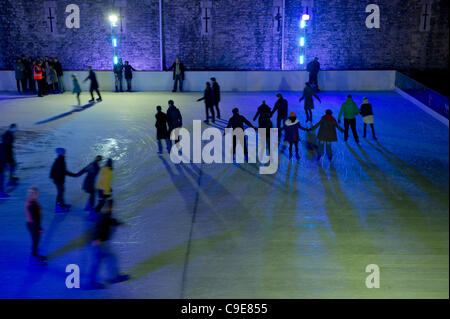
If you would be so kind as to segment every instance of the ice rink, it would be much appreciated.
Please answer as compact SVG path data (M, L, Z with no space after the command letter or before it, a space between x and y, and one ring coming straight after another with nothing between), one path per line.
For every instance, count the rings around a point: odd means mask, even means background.
M357 147L351 135L347 146L343 141L343 134L339 133L338 142L333 144L334 157L331 165L326 157L318 162L314 161L315 151L307 148L307 143L315 138L302 131L301 159L289 161L287 149L281 149L279 171L273 175L259 175L258 164L173 164L168 155L157 156L155 105L162 105L166 111L168 99L173 99L183 114L184 127L191 130L193 119L204 119L204 105L196 100L201 93L105 93L102 102L81 110L73 108L76 98L69 93L41 98L0 93L0 128L2 132L13 122L18 124L16 156L21 183L11 194L11 199L0 201L0 298L449 298L449 260L449 128L395 92L352 92L358 106L366 95L373 105L378 142L372 141L370 129L366 140L362 138L362 120L357 118L362 147ZM66 147L68 169L76 173L98 155L115 159L113 187L115 203L114 215L128 224L115 232L112 241L122 271L132 276L131 281L109 286L103 290L68 289L65 285L67 264L76 264L80 267L83 285L91 260L88 236L92 224L85 219L88 213L83 210L88 196L81 189L84 176L76 179L68 177L66 181L66 201L74 206L70 213L55 215L54 210L56 191L48 176L57 147ZM40 188L44 234L41 240L41 252L49 256L49 266L29 265L30 237L25 226L24 206L27 188L32 185ZM238 106L250 121L263 99L273 108L276 92L260 93L222 93L222 118L229 119L233 107ZM348 92L325 92L320 95L322 103L316 103L313 119L315 124L329 107L336 118ZM366 267L369 263L380 266L381 288L366 289ZM305 115L297 93L285 92L290 111L296 111L304 125ZM89 93L83 92L81 102L87 103ZM102 280L108 279L105 266L102 271Z

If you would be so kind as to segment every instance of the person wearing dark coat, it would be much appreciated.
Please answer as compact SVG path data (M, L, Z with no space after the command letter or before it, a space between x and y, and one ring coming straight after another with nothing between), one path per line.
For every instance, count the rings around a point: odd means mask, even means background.
M161 106L157 106L157 112L155 116L156 120L155 126L157 130L158 153L158 154L162 154L163 150L162 148L162 144L161 140L165 139L166 143L166 147L169 154L170 153L172 145L170 138L168 129L167 124L167 120L168 122L167 116L162 110Z
M0 143L0 199L5 199L10 197L9 195L5 193L4 182L4 172L7 162L6 152L6 148L4 144L2 143Z
M77 177L77 175L67 170L65 159L65 148L57 148L56 152L58 156L55 160L52 166L50 174L50 179L52 179L57 189L56 208L56 213L62 212L66 212L70 209L71 205L66 204L64 200L64 193L65 189L64 185L66 176Z
M296 112L291 112L288 119L286 120L285 124L281 130L285 130L285 139L289 144L289 159L293 158L292 157L292 151L293 145L295 145L296 157L298 160L300 157L298 151L298 144L300 141L299 129L306 131L307 131L307 129L301 126L299 121L296 116Z
M183 84L185 71L185 67L183 63L181 62L180 62L179 58L176 58L176 60L168 70L168 71L173 70L173 74L174 86L172 92L176 92L177 90L178 82L179 84L180 92L184 91L183 90Z
M114 253L110 243L110 240L113 233L113 228L123 225L123 223L112 217L112 201L107 201L105 211L99 215L94 228L92 239L92 248L93 260L89 275L90 279L87 288L90 289L101 289L105 288L104 284L97 282L97 274L102 261L106 261L112 277L109 283L118 283L126 281L131 278L129 274L120 274L117 258Z
M9 178L8 182L13 184L17 182L18 178L14 176L14 174L16 167L16 162L14 156L14 143L15 139L14 135L17 130L17 126L14 122L13 124L11 124L9 128L2 136L2 143L4 144L6 160L6 166L8 166L9 170Z
M182 116L180 110L174 105L174 101L169 99L168 104L169 106L167 112L167 120L168 126L169 140L172 133L172 131L178 128L181 128L183 123L182 122ZM177 138L176 143L178 143L179 139L178 140Z
M61 63L56 56L53 61L53 68L55 69L58 81L58 86L60 93L63 93L64 91L63 75L63 71Z
M308 73L309 71L309 82L313 88L317 90L318 91L320 91L318 84L318 74L320 70L320 64L317 57L315 57L315 59L309 63L308 62L307 69Z
M115 78L115 91L118 92L120 87L120 92L123 92L123 80L122 82L123 76L123 71L124 67L122 62L122 58L120 58L118 62L119 63L114 64L113 70Z
M217 82L215 77L212 77L211 79L213 92L214 92L214 104L217 114L217 118L219 119L221 118L220 114L219 103L221 98L220 93L220 87L218 83Z
M306 115L306 124L309 120L312 124L312 109L314 109L314 104L313 97L314 97L321 103L320 99L315 93L309 82L306 82L302 97L300 98L299 102L301 102L304 98L305 102L304 107Z
M127 84L127 92L131 92L132 88L131 84L133 75L132 72L132 71L136 71L129 63L129 61L125 61L124 69L124 73Z
M326 151L327 155L330 160L332 159L332 152L331 143L337 141L336 128L343 132L345 130L339 126L336 120L332 115L332 110L326 110L326 114L322 117L320 121L308 130L312 131L320 127L318 132L317 137L319 141L318 158L319 160L323 156L325 143L326 145Z
M22 91L25 92L26 90L26 82L25 66L21 58L18 58L14 66L15 72L15 76L17 85L17 89L20 94L21 91L20 86L22 86Z
M208 123L209 123L209 113L211 113L212 122L215 123L215 116L214 109L213 107L215 98L214 93L214 91L212 90L210 82L206 82L206 88L205 88L203 97L197 100L197 101L201 101L203 100L205 104L206 120L203 122Z
M364 125L364 133L363 138L366 138L367 123L371 126L372 134L374 140L378 140L377 139L375 135L374 124L374 119L373 114L372 105L369 103L368 98L363 98L363 103L360 107L360 113L362 116L363 121Z
M261 129L265 129L266 131L266 143L265 147L270 148L271 139L270 138L270 130L273 126L271 119L272 114L271 112L271 108L267 105L265 101L263 101L261 105L258 108L257 112L254 117L253 120L254 122L257 118L258 120L258 127Z
M277 96L277 101L272 111L271 115L272 117L275 112L279 112L277 114L277 128L279 129L281 128L281 124L285 122L288 117L288 102L287 100L283 98L282 94L279 93L275 96Z
M34 92L36 91L36 87L35 82L33 75L34 66L36 62L34 61L32 57L29 57L28 60L27 67L28 69L26 73L27 74L28 88L29 90Z
M83 187L82 187L85 192L89 194L89 198L86 206L84 211L93 211L95 204L96 183L96 179L100 170L100 164L102 160L102 156L98 155L93 162L89 164L79 172L75 175L80 176L86 173L87 174L83 183Z
M250 121L249 121L243 116L239 114L239 110L238 108L234 108L232 112L233 112L233 116L229 119L226 129L232 128L234 132L235 129L240 129L244 130L244 124L254 129L256 129L255 128ZM235 135L233 135L233 142L232 155L234 159L236 152L237 140L241 145L242 141L242 140ZM244 135L243 141L244 145L243 144L245 160L248 160L248 145L246 139ZM227 130L225 130L224 134L226 134Z
M102 100L99 90L99 86L97 80L95 72L93 71L91 66L88 67L89 73L89 74L87 78L83 81L85 82L88 80L90 80L90 88L91 100L89 100L89 103L93 103L94 101L94 97L93 93L95 90L98 96L97 102L101 102Z
M39 194L39 190L35 187L30 187L27 191L27 200L25 206L26 223L28 231L30 232L32 243L31 255L34 261L39 263L47 261L47 257L38 254L38 246L41 234L44 232L41 226L42 215L41 211L41 207L38 202Z

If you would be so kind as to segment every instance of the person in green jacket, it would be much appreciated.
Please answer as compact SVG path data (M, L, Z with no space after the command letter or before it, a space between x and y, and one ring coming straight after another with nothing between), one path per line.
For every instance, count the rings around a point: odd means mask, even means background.
M359 139L356 128L356 117L359 113L359 110L356 104L353 100L351 95L348 95L346 101L342 105L339 114L338 119L338 123L340 123L342 114L344 115L344 141L347 142L348 136L349 127L351 127L354 138L357 144L359 144Z

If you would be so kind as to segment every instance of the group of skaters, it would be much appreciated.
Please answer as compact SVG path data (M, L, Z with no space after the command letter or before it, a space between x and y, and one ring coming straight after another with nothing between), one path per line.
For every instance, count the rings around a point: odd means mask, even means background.
M60 62L57 57L52 57L46 56L42 59L39 55L35 58L31 57L27 57L23 54L15 61L14 68L18 92L27 93L37 93L38 96L41 97L50 93L55 94L64 92L64 86L62 77L63 75L63 70Z

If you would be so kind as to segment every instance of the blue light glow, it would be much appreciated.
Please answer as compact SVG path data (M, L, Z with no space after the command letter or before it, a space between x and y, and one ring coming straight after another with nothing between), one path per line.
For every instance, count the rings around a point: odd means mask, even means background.
M113 47L117 47L117 40L118 39L114 38L113 37L112 42Z
M307 14L303 14L302 16L302 20L305 20L306 21L310 19L310 16Z
M303 28L301 29L305 28L306 24L305 20L301 20L300 23L300 28Z
M300 46L303 47L305 43L305 38L304 37L300 37Z
M299 61L300 59L300 64L304 64L304 56L302 55L300 55Z
M118 57L116 56L114 56L113 60L115 65L116 64L118 63Z

